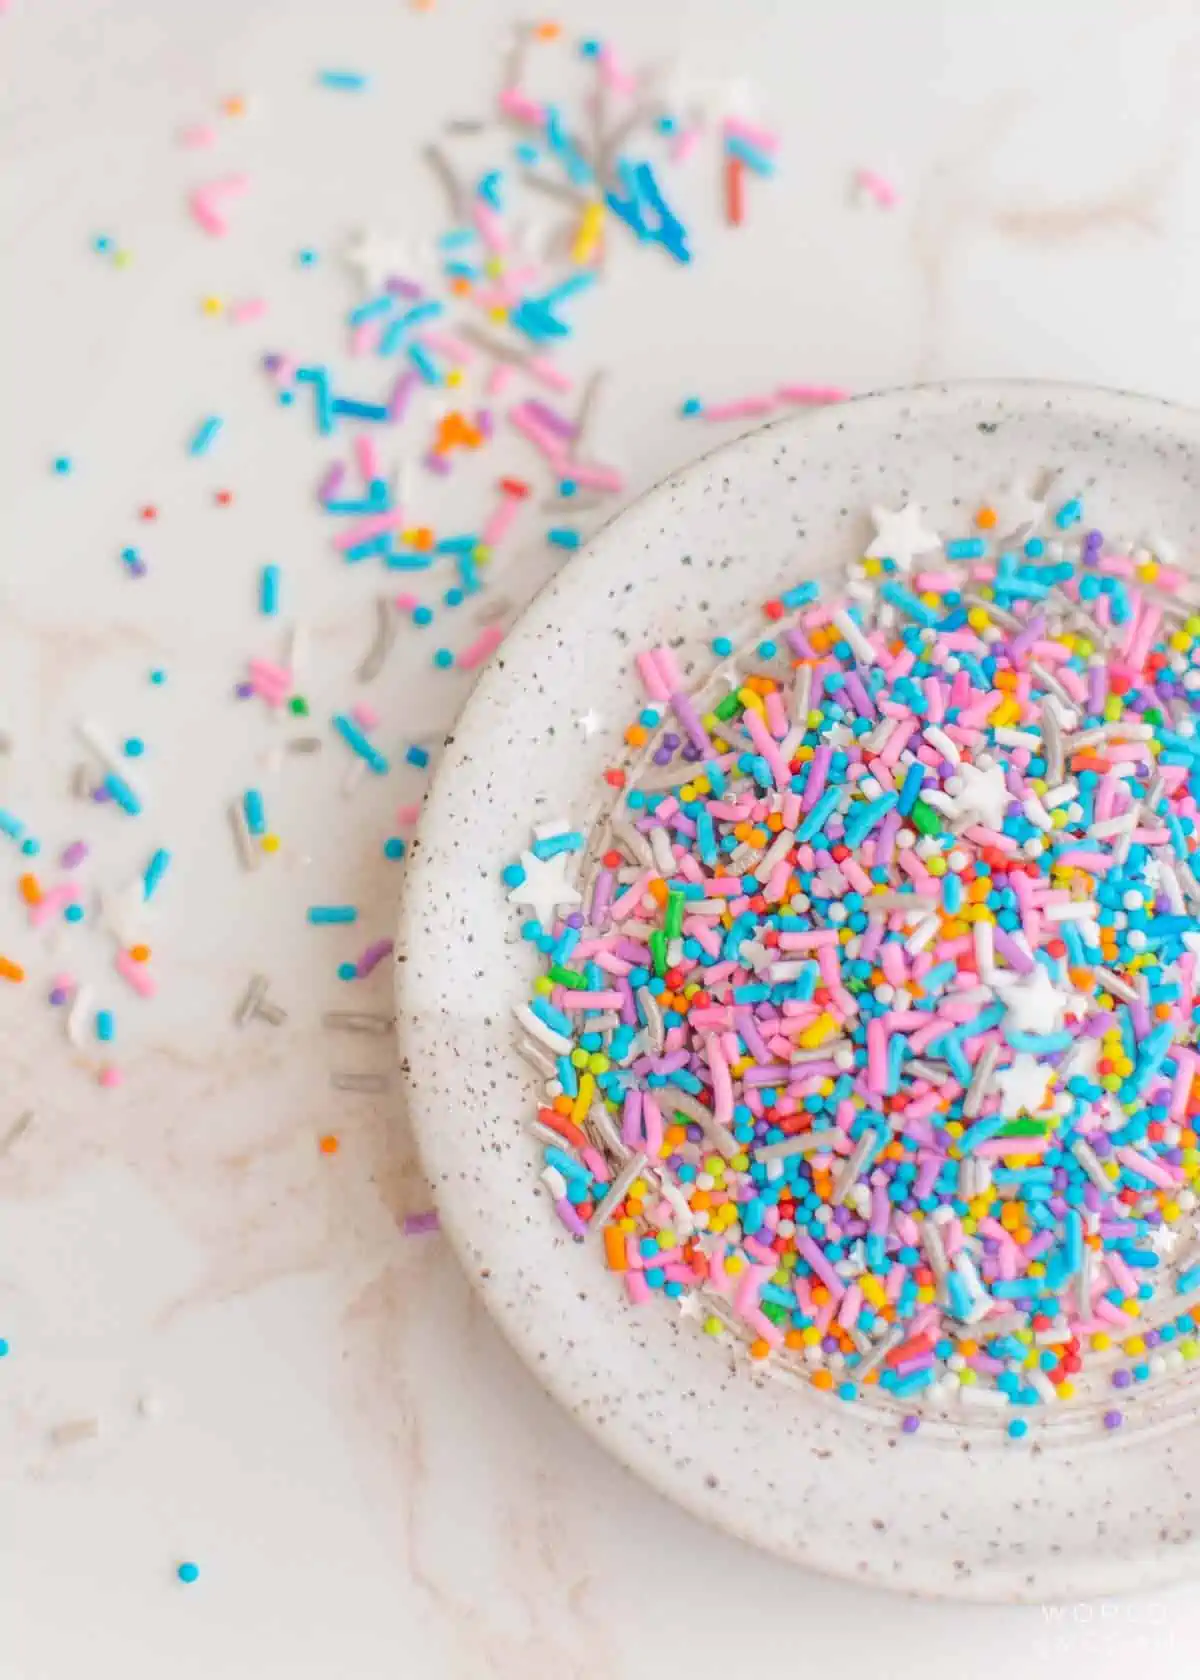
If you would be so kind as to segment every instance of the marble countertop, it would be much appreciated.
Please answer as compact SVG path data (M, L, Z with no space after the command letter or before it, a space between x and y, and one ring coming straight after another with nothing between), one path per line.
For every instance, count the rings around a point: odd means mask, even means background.
M439 1237L404 1237L401 1221L429 1204L397 1095L336 1092L331 1072L393 1073L391 1043L322 1032L325 1009L389 1009L387 973L348 988L335 967L390 928L398 868L379 853L397 806L421 797L418 769L349 790L335 750L280 764L278 728L228 695L251 655L279 656L280 632L253 612L259 566L282 566L285 623L306 627L305 692L322 715L345 701L370 638L381 578L334 562L310 490L327 455L309 424L263 400L260 351L330 354L352 289L337 252L356 228L398 237L416 260L445 213L419 147L448 120L486 110L514 7L497 1L215 0L13 0L0 17L0 175L3 565L0 569L0 799L44 839L43 872L81 834L90 845L86 926L30 933L15 888L21 859L6 851L0 946L29 972L0 996L0 1338L0 1680L73 1680L83 1672L178 1680L420 1677L581 1680L828 1665L853 1676L1049 1677L1084 1661L1104 1680L1140 1658L1182 1675L1200 1626L1200 1589L1053 1609L956 1608L890 1599L804 1574L705 1530L630 1479L545 1398L490 1325ZM636 493L728 432L677 416L683 397L719 402L789 381L851 388L977 375L1081 380L1200 400L1190 329L1200 284L1200 14L1171 0L1012 0L1006 7L745 0L563 0L553 14L571 34L598 28L632 60L680 61L699 87L738 78L784 139L779 179L753 185L744 229L721 227L717 172L692 182L701 251L693 270L622 256L594 305L582 361L609 369L595 434ZM369 696L397 740L437 747L469 680L432 671L429 640L406 628ZM126 824L72 796L81 718L145 742L146 814ZM161 995L141 1006L111 974L119 889L161 844L175 855L148 938ZM98 1085L99 1046L71 1047L45 992L65 968L118 1011L118 1089ZM488 597L508 617L563 560L534 522L495 565ZM238 870L223 807L250 783L262 783L282 849L251 875ZM184 209L196 182L242 170L251 178L228 240L205 240ZM360 940L304 926L304 905L333 899L361 905ZM287 1020L232 1025L236 998L259 970ZM849 187L861 167L896 182L893 210L856 203ZM315 90L318 69L369 71L367 95ZM203 305L262 295L268 313L240 326ZM209 456L191 459L186 442L206 413L226 422ZM211 151L181 150L178 131L199 122L219 130ZM126 268L90 249L99 234L130 254ZM122 547L143 552L147 576L123 576ZM190 1589L173 1578L181 1559L201 1566ZM421 517L454 518L448 490Z

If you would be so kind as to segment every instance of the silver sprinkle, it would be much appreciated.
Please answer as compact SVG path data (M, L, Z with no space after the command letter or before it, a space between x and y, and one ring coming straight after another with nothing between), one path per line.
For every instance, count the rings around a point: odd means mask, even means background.
M336 1090L353 1093L376 1094L384 1092L389 1088L386 1076L376 1074L341 1072L334 1072L331 1076L331 1085Z
M234 1020L236 1026L243 1027L252 1014L256 1013L259 1004L266 993L268 982L267 977L262 975L253 975L235 1011Z
M390 652L397 632L398 620L388 601L380 597L376 602L376 624L375 633L370 647L356 672L357 679L364 682L370 681L379 674Z
M976 1066L969 1086L963 1101L963 1114L969 1118L975 1118L982 1107L998 1058L999 1048L994 1042L986 1046Z
M333 1011L324 1013L321 1023L328 1029L383 1036L391 1032L395 1024L394 1018L383 1014L363 1012Z
M630 1186L646 1167L648 1158L640 1152L632 1156L619 1171L600 1202L595 1208L589 1224L589 1230L599 1230L606 1224L625 1196Z
M28 1131L34 1120L34 1113L31 1109L21 1114L13 1123L0 1141L0 1155L7 1154L24 1135Z

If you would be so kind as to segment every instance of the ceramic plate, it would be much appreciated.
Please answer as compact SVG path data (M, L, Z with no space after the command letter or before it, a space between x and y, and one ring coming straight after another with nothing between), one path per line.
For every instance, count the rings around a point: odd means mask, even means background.
M632 1309L591 1244L574 1244L557 1223L538 1181L540 1149L528 1132L537 1081L516 1051L512 1007L527 998L536 967L499 883L499 869L529 843L531 822L564 816L583 825L598 808L602 771L638 702L631 654L670 639L685 669L708 670L710 637L749 628L761 602L804 577L840 567L863 550L870 505L919 501L936 529L960 535L976 507L1013 481L1034 486L1059 469L1086 500L1088 520L1115 536L1170 535L1184 556L1200 551L1200 417L1145 398L1074 388L1017 383L934 387L874 396L766 428L718 450L651 492L607 527L533 603L484 675L444 753L407 871L399 939L398 1010L417 1135L447 1233L495 1319L540 1381L613 1453L668 1496L737 1536L823 1571L913 1592L1000 1600L1074 1598L1156 1585L1200 1563L1193 1468L1200 1445L1196 1386L1183 1377L1141 1397L1118 1438L1091 1425L1012 1444L994 1424L933 1427L907 1439L884 1417L752 1364L741 1347L707 1337L667 1299ZM601 717L592 735L576 721L590 710Z

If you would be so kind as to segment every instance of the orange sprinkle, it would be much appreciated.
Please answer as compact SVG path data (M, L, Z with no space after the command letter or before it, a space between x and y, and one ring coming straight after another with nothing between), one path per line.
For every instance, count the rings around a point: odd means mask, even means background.
M811 1380L812 1386L825 1391L833 1388L833 1377L831 1372L825 1369L819 1369L813 1373Z
M137 944L130 948L129 954L132 960L140 963L148 961L151 955L151 950L149 946L144 944Z
M749 1351L751 1357L757 1360L764 1360L770 1353L770 1344L764 1338L756 1338L750 1345Z
M433 531L427 527L418 527L411 534L409 540L412 547L422 552L427 552L433 547L435 539Z
M648 732L644 726L638 725L631 725L625 730L624 739L628 745L635 748L645 745L648 738Z
M669 894L669 890L665 881L660 877L655 877L648 885L648 893L660 907L665 906Z
M992 529L996 526L998 516L995 510L987 505L979 509L975 516L975 523L978 529Z
M541 41L554 41L561 35L561 25L552 21L543 21L536 26L534 32L535 38Z
M610 1270L623 1271L627 1269L627 1251L623 1234L612 1225L605 1225L603 1235L606 1261Z
M5 957L0 956L0 977L16 983L23 981L25 977L25 970L18 964Z
M230 96L221 101L221 109L226 116L237 117L244 114L246 107L244 99L239 96Z
M41 902L43 895L39 884L35 876L29 872L19 878L19 889L24 902L30 905L35 905Z
M319 1141L319 1146L322 1153L328 1155L332 1155L337 1153L339 1148L339 1140L335 1135L327 1134L321 1137Z

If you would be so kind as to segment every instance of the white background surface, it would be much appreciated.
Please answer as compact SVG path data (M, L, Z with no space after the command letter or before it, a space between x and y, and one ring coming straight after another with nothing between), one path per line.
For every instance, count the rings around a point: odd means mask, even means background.
M432 1676L537 1680L832 1666L851 1676L1120 1674L1139 1661L1182 1676L1200 1625L1200 1590L1051 1612L922 1606L816 1580L704 1531L628 1479L546 1401L482 1316L439 1239L403 1239L396 1220L427 1201L395 1101L332 1093L331 1066L387 1070L388 1050L321 1034L322 1008L388 1005L386 969L369 986L340 986L335 965L389 928L396 870L378 855L398 803L420 796L415 770L343 798L337 749L266 781L271 722L227 697L248 656L281 651L252 603L260 563L283 566L286 609L312 636L306 691L319 717L357 697L351 674L369 643L380 575L333 558L310 488L325 461L306 414L276 409L254 364L264 348L331 356L353 287L336 253L364 225L421 243L445 224L437 189L416 154L447 118L486 111L512 8L446 0L420 15L396 0L16 1L0 20L0 724L13 738L0 793L48 842L42 870L80 833L92 843L91 886L120 885L159 843L177 854L151 941L163 994L148 1008L116 988L102 930L46 942L17 916L15 853L4 851L0 948L26 962L29 983L0 992L0 1130L28 1107L35 1125L0 1161L0 1443L0 1678ZM596 452L626 464L632 493L717 438L717 429L673 418L683 396L720 400L787 380L865 388L919 378L1016 374L1098 381L1195 401L1200 15L1188 4L933 5L565 0L553 13L571 33L602 32L631 62L681 57L704 80L743 74L785 141L780 179L750 185L747 227L723 230L710 151L681 188L699 257L687 274L630 247L586 305L573 366L610 368ZM147 739L148 813L132 825L66 798L78 718ZM371 695L394 751L445 730L464 690L428 666L434 640L406 628ZM123 1088L105 1093L43 1000L49 975L64 967L99 985L117 1011ZM284 852L252 877L235 871L222 803L260 781ZM493 569L492 597L517 604L560 562L533 515ZM191 184L244 169L253 181L224 241L205 240L184 212ZM253 968L268 972L288 1024L234 1031L230 1008ZM891 214L852 206L847 185L859 165L893 176L903 200ZM416 511L445 530L470 528L482 505L451 486ZM353 936L305 929L304 905L344 898L364 907ZM265 296L270 311L252 328L201 313L203 297ZM206 412L227 422L210 458L188 460L185 440ZM369 71L365 96L317 90L317 69ZM220 130L212 152L182 152L178 130L205 120ZM95 1417L98 1441L56 1448L56 1426ZM130 583L117 556L129 541L144 549L151 575ZM100 232L133 253L123 272L88 248ZM184 1556L203 1569L191 1590L172 1579ZM241 120L219 113L229 94L248 100ZM77 463L66 480L48 471L59 452ZM495 467L531 464L507 442Z

